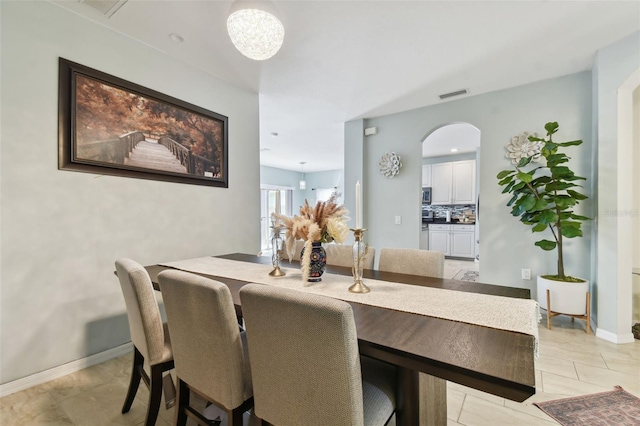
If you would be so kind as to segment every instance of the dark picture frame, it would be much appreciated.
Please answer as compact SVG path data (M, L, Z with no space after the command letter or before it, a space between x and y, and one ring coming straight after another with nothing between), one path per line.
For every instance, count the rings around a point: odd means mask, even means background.
M228 117L119 78L59 57L59 169L118 176L228 188Z

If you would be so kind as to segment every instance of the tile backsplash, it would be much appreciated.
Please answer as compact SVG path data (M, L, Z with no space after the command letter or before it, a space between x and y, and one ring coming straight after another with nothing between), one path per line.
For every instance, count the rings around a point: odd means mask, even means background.
M469 210L475 219L476 205L423 205L422 208L423 211L429 211L433 212L433 218L446 218L446 212L449 211L451 212L451 217L456 218L465 214L465 211L468 217L469 215Z

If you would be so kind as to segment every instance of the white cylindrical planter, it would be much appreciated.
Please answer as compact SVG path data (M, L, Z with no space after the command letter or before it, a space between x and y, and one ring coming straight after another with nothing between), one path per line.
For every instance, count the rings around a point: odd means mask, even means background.
M540 308L547 310L547 299L546 290L550 289L551 311L553 312L571 315L584 315L587 313L586 300L586 293L589 292L589 281L579 282L580 283L558 281L546 279L541 276L537 276L537 297Z

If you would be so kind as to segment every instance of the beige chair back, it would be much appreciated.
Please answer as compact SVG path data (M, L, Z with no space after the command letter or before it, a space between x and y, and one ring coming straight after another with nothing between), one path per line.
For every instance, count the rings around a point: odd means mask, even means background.
M387 248L380 249L379 270L383 271L441 278L444 276L444 256L443 252L413 249Z
M330 265L352 268L354 264L353 257L353 245L337 244L330 243L332 244L325 244L324 247L327 254L327 264ZM369 246L363 259L364 269L374 269L375 249Z
M158 278L165 306L169 328L172 338L176 374L182 381L229 410L239 406L252 395L250 369L248 362L244 362L243 346L232 297L228 287L222 283L193 274L176 270L167 270L159 273Z
M130 259L120 259L115 262L117 274L125 300L132 342L151 366L170 360L172 356L170 347L164 343L169 339L165 339L163 323L150 277L142 265Z
M351 306L345 302L316 295L266 285L248 284L242 288L240 292L247 333L253 380L255 412L258 417L272 424L280 426L363 425L363 392L356 331Z

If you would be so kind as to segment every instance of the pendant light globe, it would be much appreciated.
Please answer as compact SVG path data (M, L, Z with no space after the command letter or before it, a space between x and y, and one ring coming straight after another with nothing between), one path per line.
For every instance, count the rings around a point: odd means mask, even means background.
M283 44L284 36L284 27L275 14L275 8L267 1L248 1L240 0L233 3L227 22L227 27L230 38L235 47L245 56L257 61L269 59L277 53Z

